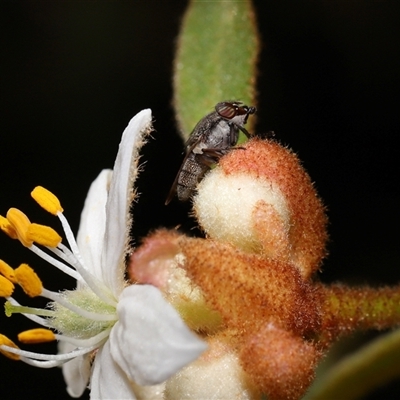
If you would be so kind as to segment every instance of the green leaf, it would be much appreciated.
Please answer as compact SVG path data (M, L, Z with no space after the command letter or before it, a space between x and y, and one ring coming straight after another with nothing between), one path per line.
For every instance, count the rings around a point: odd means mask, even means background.
M255 105L256 64L259 51L259 43L254 14L250 1L192 1L184 17L180 34L178 40L177 54L174 62L174 105L179 128L184 139L187 139L197 122L213 109L217 102L228 100L239 100L248 105ZM255 118L250 118L248 128L250 132Z

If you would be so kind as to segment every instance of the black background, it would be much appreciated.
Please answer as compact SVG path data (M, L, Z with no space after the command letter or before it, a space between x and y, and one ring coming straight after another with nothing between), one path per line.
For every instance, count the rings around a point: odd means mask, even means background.
M112 167L122 131L132 116L143 108L152 108L154 117L154 137L144 150L145 170L139 181L140 200L134 211L135 219L134 237L137 241L150 230L162 226L173 227L179 224L188 229L195 223L187 218L188 207L175 201L165 208L164 201L181 160L182 145L176 131L171 104L171 73L175 42L186 1L10 1L0 0L0 150L0 212L3 216L10 206L22 208L33 220L58 228L58 224L31 200L29 194L33 187L40 184L55 192L61 200L67 217L76 233L82 207L89 185L101 169ZM259 68L258 132L275 131L277 138L294 149L303 161L328 209L330 221L329 255L320 278L327 282L339 280L350 283L395 284L400 276L398 168L400 64L399 49L400 41L399 6L397 2L309 0L298 2L256 0L255 5L263 46ZM36 369L1 357L1 399L16 399L33 395L37 398L68 398L60 371ZM2 235L0 239L0 257L14 266L27 261L38 271L48 289L73 288L73 283L31 254L16 242ZM17 315L11 320L1 316L0 331L15 339L17 331L33 326ZM392 384L374 393L377 397L398 398L399 390ZM48 345L37 350L50 351Z

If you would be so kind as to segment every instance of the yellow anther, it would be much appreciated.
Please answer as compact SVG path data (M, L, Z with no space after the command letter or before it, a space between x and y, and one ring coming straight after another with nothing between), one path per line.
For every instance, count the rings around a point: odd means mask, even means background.
M63 208L62 208L59 200L53 193L41 186L37 186L31 193L32 198L44 209L55 216L58 212L63 212Z
M50 330L42 328L35 328L37 329L33 329L25 331L24 331L18 334L18 340L23 343L28 344L33 344L49 342L56 340L55 334Z
M11 296L14 290L14 285L11 281L4 277L5 276L0 275L0 297L7 297Z
M0 274L7 278L10 281L14 283L17 283L14 269L5 262L4 261L0 259Z
M47 226L42 225L33 223L29 227L27 233L27 237L34 242L35 242L44 246L52 247L56 247L62 240L61 236L53 229Z
M21 211L15 208L10 208L6 214L7 219L14 229L16 233L18 238L25 247L31 247L34 241L29 240L26 235L28 228L31 224L27 216Z
M18 284L22 287L23 290L28 296L33 297L39 296L42 292L43 288L42 282L38 276L30 266L26 264L22 264L17 268L15 269L15 273L17 280Z
M18 237L16 232L14 228L10 223L7 218L4 217L0 215L0 229L10 237L13 239L17 239Z
M1 334L0 335L0 352L7 357L14 360L19 360L20 358L20 356L16 354L12 353L9 352L1 348L2 345L4 345L18 349L20 348L13 342L5 336Z

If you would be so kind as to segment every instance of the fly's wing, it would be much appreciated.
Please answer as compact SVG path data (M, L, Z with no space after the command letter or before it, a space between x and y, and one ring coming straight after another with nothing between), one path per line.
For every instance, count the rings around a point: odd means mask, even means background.
M199 142L206 139L209 133L218 122L219 117L216 111L210 113L203 118L198 122L185 143L184 146L186 150L186 153L192 151Z
M198 140L191 140L192 136L191 136L185 144L187 148L185 156L178 171L165 202L165 206L169 204L173 198L176 192L177 187L179 178L183 168L188 158L192 151L197 145L200 141L201 140L201 136L196 139Z

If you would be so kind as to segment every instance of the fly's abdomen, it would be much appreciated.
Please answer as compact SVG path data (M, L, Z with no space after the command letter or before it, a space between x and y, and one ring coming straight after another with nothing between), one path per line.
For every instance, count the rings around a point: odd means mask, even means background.
M208 166L201 163L196 159L196 154L192 153L189 156L183 166L178 178L176 191L180 201L187 201L192 195L195 190L198 183L203 177L209 168Z

